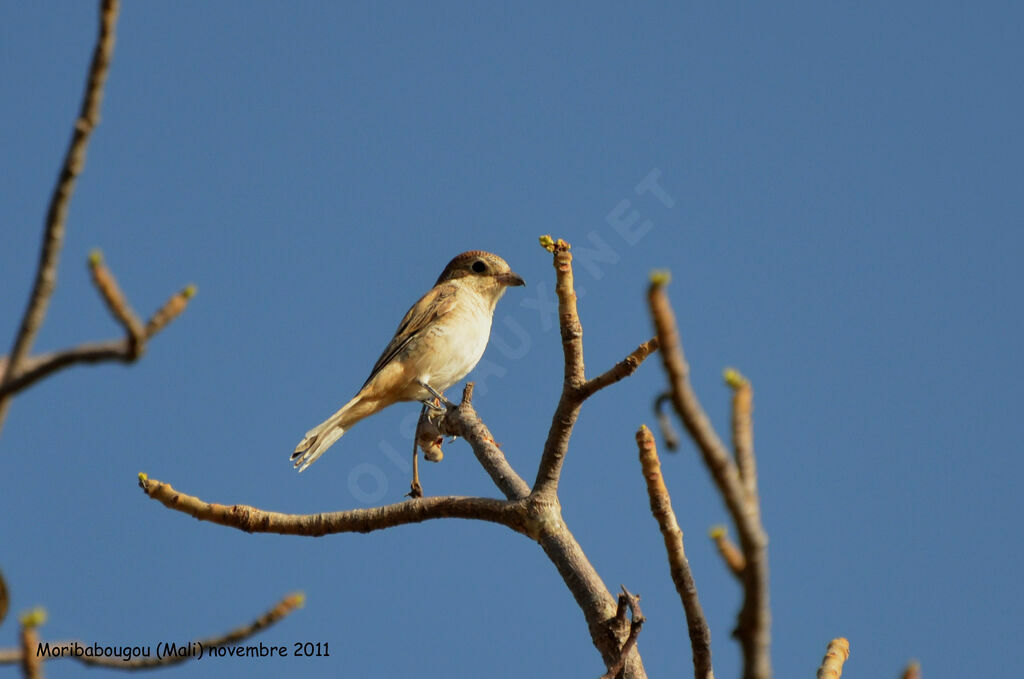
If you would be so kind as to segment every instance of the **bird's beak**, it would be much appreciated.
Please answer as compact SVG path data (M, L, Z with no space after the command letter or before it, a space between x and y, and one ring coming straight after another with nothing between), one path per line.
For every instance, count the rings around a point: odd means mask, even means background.
M525 282L521 276L513 272L509 272L507 273L498 274L494 277L500 282L507 286L524 286Z

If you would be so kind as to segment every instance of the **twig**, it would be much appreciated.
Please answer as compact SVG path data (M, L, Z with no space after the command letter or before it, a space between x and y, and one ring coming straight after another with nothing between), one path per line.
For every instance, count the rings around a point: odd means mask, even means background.
M20 660L23 678L28 679L42 679L42 665L43 661L35 652L39 642L37 626L23 620L19 635L20 649Z
M84 168L87 145L94 129L99 123L101 101L115 42L115 29L119 11L119 0L103 0L100 9L99 35L93 54L82 104L55 188L50 198L40 256L32 291L9 356L6 369L0 379L0 385L17 373L21 363L28 355L44 319L50 298L56 285L59 256L64 237L67 212L77 178ZM0 430L3 425L10 403L11 395L0 396Z
M152 319L141 331L141 336L132 335L130 329L124 339L82 344L56 352L30 356L23 361L20 369L0 386L0 398L20 392L46 377L62 369L81 364L91 364L114 361L131 364L140 358L148 341L184 310L189 300L195 293L195 287L190 285L173 295L154 316L160 323L154 323ZM4 364L5 358L0 356L0 369Z
M54 656L47 658L36 655L39 642L37 635L29 646L23 645L16 653L0 650L0 663L9 662L32 662L41 668L42 660L57 659L73 659L85 665L115 669L134 670L144 670L175 665L197 657L193 654L176 655L172 654L159 657L139 657L128 659L79 655L68 651L76 647L89 647L90 643L76 640L45 642L54 652ZM213 648L232 645L251 637L276 623L304 604L304 594L295 593L285 597L268 611L253 621L232 630L223 635L196 640L185 645L188 649L202 648L204 653Z
M580 397L584 400L600 390L632 375L646 358L658 348L658 338L654 337L641 344L623 360L604 373L585 382L580 391Z
M735 576L742 582L743 578L743 574L746 566L746 560L739 548L729 539L725 526L713 526L710 532L710 536L715 543L720 555L730 571Z
M556 497L562 467L573 429L583 402L597 391L634 373L642 361L659 347L658 338L653 338L642 344L610 370L588 381L585 375L582 339L582 328L579 318L573 281L572 258L569 244L560 239L554 241L549 235L539 239L543 247L553 253L553 265L556 271L556 292L559 302L559 319L564 359L563 389L550 426L531 496Z
M112 273L103 261L101 250L96 249L90 255L88 261L90 272L93 282L111 313L124 328L131 344L141 350L141 345L144 339L144 330L141 322L130 306Z
M817 672L817 679L839 679L842 675L843 666L850 654L850 649L848 640L844 638L836 638L830 642L820 667Z
M675 452L679 447L679 437L671 423L669 416L664 407L666 403L670 403L672 398L671 392L665 392L658 396L654 403L654 410L662 436L669 451Z
M753 448L752 402L753 391L749 381L734 369L727 369L723 375L727 385L733 389L732 410L732 436L734 452L737 468L750 502L758 503L756 463Z
M168 508L190 515L199 520L215 523L248 532L311 536L317 537L329 534L352 532L366 533L390 527L446 517L484 520L504 525L518 532L525 532L521 509L510 502L487 498L446 496L424 498L373 508L302 515L267 511L245 505L227 505L205 502L198 498L178 491L169 485L140 473L139 485L148 497L158 501Z
M767 535L762 525L756 488L750 493L737 465L714 430L689 381L689 370L681 345L674 315L664 289L668 275L655 274L648 292L648 301L660 343L663 365L669 377L673 406L701 454L735 524L746 563L743 573L744 598L734 634L741 644L744 658L743 679L769 679L771 675L770 648L770 613L768 599ZM749 483L756 484L756 479L750 479Z
M657 521L662 534L668 558L671 576L684 608L693 657L695 679L710 679L714 677L711 658L711 637L709 628L700 603L694 578L683 546L683 533L679 526L671 505L671 500L662 475L654 438L650 430L642 425L636 435L640 461L648 492L652 514Z
M608 670L600 679L614 679L622 673L629 655L635 646L640 632L645 620L639 606L639 596L631 594L625 587L621 586L622 591L619 596L616 619L623 627L625 623L625 613L628 608L630 615L629 633L615 661L609 666Z
M528 496L530 492L529 486L509 464L504 454L496 444L489 430L480 419L472 405L473 383L469 382L465 386L461 402L457 407L448 410L438 423L439 430L442 434L462 437L469 443L477 459L491 477L495 484L509 500L520 500Z
M902 674L900 679L921 679L921 667L919 661L913 660L907 665Z

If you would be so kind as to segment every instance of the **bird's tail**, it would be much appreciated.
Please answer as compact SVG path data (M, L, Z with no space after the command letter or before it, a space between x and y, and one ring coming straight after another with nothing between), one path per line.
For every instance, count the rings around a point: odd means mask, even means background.
M357 395L329 418L306 433L303 439L296 447L290 458L300 473L315 461L353 425L368 414L365 401Z

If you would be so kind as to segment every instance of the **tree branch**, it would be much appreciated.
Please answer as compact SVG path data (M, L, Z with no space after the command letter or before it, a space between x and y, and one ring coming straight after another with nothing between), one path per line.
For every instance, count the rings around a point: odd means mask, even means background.
M592 380L586 381L583 356L582 327L579 319L573 282L571 246L559 238L556 242L548 235L540 238L541 246L553 253L553 264L556 271L556 292L559 302L559 319L564 358L564 370L563 389L550 426L532 492L534 496L556 497L562 467L573 429L583 402L599 390L633 374L646 357L658 348L658 338L653 338L642 344L617 365Z
M616 660L608 669L601 679L615 679L623 670L630 653L635 646L640 632L645 620L639 606L639 596L631 594L623 585L619 594L616 618L621 624L625 624L625 613L628 608L630 615L629 633Z
M671 392L665 392L658 396L655 400L653 408L657 419L662 437L669 451L677 451L680 442L678 435L671 423L669 415L664 409L664 404L671 402L672 398Z
M478 519L504 525L518 532L525 533L522 509L514 503L488 498L446 496L417 499L380 507L302 515L267 511L245 505L227 505L205 502L198 498L179 492L168 484L139 474L139 485L148 497L158 501L168 508L190 515L199 520L215 523L248 532L269 533L318 537L329 534L355 532L366 533L395 526L442 518Z
M642 470L646 481L652 514L657 521L663 537L669 562L671 576L681 600L685 613L693 657L695 679L714 679L711 657L711 638L710 631L699 600L697 589L683 545L683 533L679 526L671 505L671 500L662 475L653 433L645 426L641 426L636 436Z
M508 462L504 454L495 442L489 430L480 419L472 405L473 383L469 382L465 386L461 403L457 407L447 410L437 425L442 434L461 437L469 443L476 457L497 486L509 500L520 500L528 496L530 491L529 487Z
M29 645L22 644L22 648L0 650L0 663L29 662L39 667L40 673L42 661L52 659L72 659L89 666L128 670L144 670L175 665L196 658L196 655L165 655L161 657L137 657L129 659L76 655L71 649L78 647L91 647L91 643L75 640L52 642L45 642L55 652L53 657L38 656L36 651L39 645L37 634ZM253 621L232 630L223 635L196 640L187 644L187 649L202 648L204 653L213 648L232 645L251 637L276 623L304 604L304 594L296 593L285 597L268 611Z
M634 374L641 363L658 348L658 338L654 337L641 344L623 360L604 373L587 381L579 391L583 401L598 391Z
M817 672L817 679L840 679L845 661L847 660L850 654L849 642L844 638L836 638L830 642L820 667Z
M739 548L729 539L725 526L713 526L710 532L710 536L715 543L721 557L732 574L742 583L743 579L743 573L746 567L746 560Z
M606 667L611 667L621 656L626 655L624 677L639 679L647 676L639 653L635 647L624 653L622 649L622 638L625 634L617 623L616 602L578 543L563 521L555 499L555 505L549 505L545 499L530 497L527 507L532 510L530 529L536 531L536 539L557 569L584 615L594 645L600 652Z
M88 261L91 276L94 284L112 315L124 328L133 346L140 347L143 340L144 330L141 322L130 306L113 275L103 261L101 252L97 249L90 253Z
M660 345L663 364L669 378L673 406L700 452L735 524L746 563L743 572L744 599L734 634L741 644L744 658L744 679L769 679L771 675L770 648L770 615L768 596L767 536L762 525L756 489L756 478L743 479L738 467L714 430L689 381L689 369L684 356L674 315L664 289L668 275L658 274L653 276L648 293L649 304ZM753 484L753 492L748 491L747 482Z
M18 372L21 363L29 353L44 319L50 298L56 285L59 256L64 237L67 212L77 178L84 168L86 151L92 132L99 123L101 101L115 43L115 31L119 10L119 0L103 0L100 9L99 35L94 50L79 116L75 122L72 136L56 186L50 198L39 262L32 290L9 356L6 369L0 379L1 385ZM0 430L9 408L11 395L0 396Z
M114 361L129 364L138 360L142 355L149 340L183 312L195 291L195 287L190 285L175 294L157 311L146 325L128 329L124 339L85 343L56 352L27 357L16 372L10 375L8 380L0 384L0 399L11 396L30 387L37 382L62 369L81 364L91 364ZM6 357L0 357L0 371L8 364ZM116 285L111 275L107 272L106 279ZM106 301L108 292L101 292Z
M580 391L586 381L582 345L582 329L579 319L573 282L572 261L569 244L560 239L553 241L549 236L541 237L541 245L553 253L553 264L556 271L556 292L558 299L559 321L564 357L563 389L550 426L532 493L536 495L556 496L561 469L574 425L577 419L582 401Z
M36 625L23 620L19 635L20 649L20 656L19 661L21 665L22 674L25 679L43 679L42 666L43 660L35 652L39 639Z
M757 482L756 463L753 449L752 416L752 388L749 381L734 369L727 369L724 376L727 384L733 389L732 410L732 434L734 454L739 474L750 501L757 503Z

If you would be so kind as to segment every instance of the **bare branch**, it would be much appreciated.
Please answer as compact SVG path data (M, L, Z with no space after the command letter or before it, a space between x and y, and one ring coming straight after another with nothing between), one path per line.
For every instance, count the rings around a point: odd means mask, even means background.
M43 675L42 668L43 659L35 653L39 640L37 626L32 624L27 624L23 621L19 635L20 649L20 656L19 661L21 665L22 674L25 679L42 679Z
M556 292L558 299L559 321L564 357L563 391L552 419L532 493L536 495L556 496L563 461L567 451L573 427L577 419L582 401L579 393L585 382L585 374L582 344L582 329L579 319L573 282L572 261L569 244L560 239L553 241L549 236L541 237L541 245L553 253L553 264L556 271Z
M472 405L473 383L469 382L465 386L461 403L456 408L448 410L440 421L438 426L442 434L462 437L469 443L476 457L498 487L509 500L521 500L529 495L530 489L526 483L509 464L504 454L495 442L489 430L480 419Z
M639 596L631 594L625 587L621 586L622 591L619 595L616 619L624 626L625 620L625 613L628 608L630 615L630 622L628 635L615 662L611 665L601 679L614 679L622 673L629 656L636 644L641 629L645 620L639 606Z
M195 287L190 285L171 296L145 327L139 327L140 335L134 335L131 328L124 339L81 344L61 351L28 357L22 363L17 372L9 375L9 379L0 385L0 399L16 394L55 372L78 364L91 364L114 361L129 364L139 359L144 352L147 342L185 309L189 300L195 293ZM6 364L6 357L0 357L0 371ZM102 295L107 299L110 290Z
M850 655L850 651L849 642L844 638L836 638L830 642L820 667L817 672L817 679L839 679L842 675L843 665Z
M658 523L664 540L672 578L684 608L693 656L695 679L714 679L711 657L711 638L710 631L699 600L697 589L683 545L683 533L679 526L671 505L671 500L662 475L653 433L643 425L636 434L636 438L642 470L646 481L652 514Z
M39 641L37 634L30 645L23 644L21 649L0 650L0 664L27 661L39 666L41 677L41 664L46 659L72 659L89 666L128 670L144 670L180 664L197 656L192 654L180 655L171 654L160 657L139 657L128 659L112 657L76 655L71 649L92 646L91 643L77 640L45 642L55 652L51 658L37 656ZM187 648L202 648L204 653L213 648L232 645L251 637L273 625L304 604L304 594L295 593L285 597L272 608L253 621L232 630L223 635L196 640L187 644Z
M919 662L913 659L905 668L901 676L901 679L920 679L921 675L921 667Z
M205 502L198 498L179 492L168 484L139 474L139 484L146 495L171 509L190 515L199 520L211 522L249 532L311 536L315 537L337 533L357 532L366 533L395 526L441 518L477 519L501 524L519 532L524 532L522 512L517 504L489 498L443 496L409 500L404 502L373 508L303 515L267 511L245 505L227 505Z
M532 492L534 496L556 496L562 467L573 429L583 401L597 391L634 373L641 362L659 346L655 337L641 345L617 365L590 381L586 380L583 356L582 327L579 319L573 282L572 257L569 244L560 239L554 241L549 235L540 238L541 246L553 253L553 264L556 271L556 292L559 302L559 319L564 358L563 390L553 416Z
M658 396L654 404L654 410L662 436L668 449L673 452L677 450L680 442L679 437L671 423L668 413L664 409L665 404L671 402L672 396L671 392L665 392Z
M557 499L549 500L545 497L532 496L527 499L528 523L529 534L537 540L546 554L557 569L584 615L594 646L599 650L607 668L622 655L620 628L616 623L616 602L562 518ZM639 654L635 648L627 654L625 676L637 679L647 677Z
M154 313L145 326L145 338L149 339L164 328L184 311L190 299L195 295L197 290L194 285L188 285L177 293L171 296L163 306Z
M26 360L23 369L9 381L0 387L0 395L13 394L20 392L53 373L65 368L79 364L90 364L113 361L129 363L133 360L131 348L125 339L104 342L88 343L53 353L37 355ZM0 356L0 361L6 360Z
M88 261L90 272L93 282L114 318L123 326L133 347L141 347L144 335L144 331L141 321L129 305L115 278L103 261L101 252L97 249L90 253Z
M725 526L714 526L710 532L710 536L715 543L720 555L732 574L742 582L744 571L746 567L746 559L740 550L729 538Z
M658 339L654 337L640 345L624 359L607 371L599 376L589 380L584 384L580 391L581 398L586 399L598 391L635 373L641 363L658 348Z
M750 502L758 502L756 463L753 449L752 400L753 394L750 382L737 371L733 369L727 369L724 376L727 384L733 389L732 412L732 432L734 455L739 473Z
M743 572L744 599L734 634L741 644L744 658L744 679L769 679L771 675L770 648L770 618L768 587L767 536L762 525L756 489L756 478L746 480L741 477L739 469L713 428L689 381L689 370L681 345L674 315L664 289L668 276L658 273L652 279L648 299L661 350L662 360L670 382L673 406L699 450L735 524L746 563ZM753 484L754 492L748 492L746 481Z
M119 11L119 0L103 0L100 9L99 35L95 46L79 117L75 122L72 136L56 186L50 198L39 262L31 294L11 350L5 371L0 378L1 385L18 372L21 363L28 355L44 319L50 298L56 286L60 250L64 239L66 216L77 178L84 168L87 145L94 129L99 123L101 101L115 42L115 29ZM0 397L0 430L12 398L10 394Z

